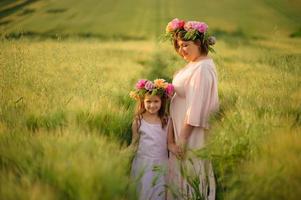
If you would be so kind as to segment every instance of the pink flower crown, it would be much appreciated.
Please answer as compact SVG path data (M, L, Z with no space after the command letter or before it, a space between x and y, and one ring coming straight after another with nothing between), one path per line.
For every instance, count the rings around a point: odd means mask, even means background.
M170 83L167 82L163 79L155 79L153 82L149 80L144 79L140 79L136 84L136 86L135 90L130 92L130 97L136 100L138 100L142 97L147 93L151 94L152 95L157 95L162 97L163 96L169 99L173 96L174 92L174 86Z
M213 36L209 36L208 30L208 26L205 22L191 21L184 22L186 21L175 18L167 24L166 31L166 37L172 40L174 39L176 34L179 32L183 32L184 34L184 39L187 40L195 40L200 37L202 33L204 35L203 40L207 41L209 45L214 45L216 41L215 37ZM209 48L209 51L215 51L211 48Z

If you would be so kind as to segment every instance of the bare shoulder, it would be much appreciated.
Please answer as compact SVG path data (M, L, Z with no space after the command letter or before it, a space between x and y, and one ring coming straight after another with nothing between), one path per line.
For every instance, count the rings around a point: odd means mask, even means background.
M141 121L141 120L138 116L134 118L132 122L132 129L133 129L137 130L140 125Z
M138 123L138 119L139 118L135 117L132 122L132 127L137 127Z

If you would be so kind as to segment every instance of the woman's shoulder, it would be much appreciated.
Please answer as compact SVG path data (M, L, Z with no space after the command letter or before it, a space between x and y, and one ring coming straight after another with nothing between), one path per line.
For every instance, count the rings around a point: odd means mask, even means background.
M209 59L205 59L201 61L199 61L196 65L196 70L200 72L205 71L215 71L215 66L214 62L212 58L207 58Z
M214 66L214 62L212 58L211 57L207 57L209 58L206 58L195 63L195 65L200 66Z
M195 67L192 72L192 74L189 80L190 81L195 80L199 80L204 78L215 77L217 76L217 74L214 63L212 59L206 59L201 62L197 63Z

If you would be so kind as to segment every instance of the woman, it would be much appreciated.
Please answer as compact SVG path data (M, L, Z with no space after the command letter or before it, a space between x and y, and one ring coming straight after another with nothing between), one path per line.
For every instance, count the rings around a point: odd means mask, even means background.
M168 148L170 152L169 169L170 182L169 187L170 191L168 197L170 199L184 199L188 198L199 199L207 199L211 200L215 199L215 181L211 163L205 160L201 160L193 155L193 150L204 148L206 135L209 128L208 121L211 113L217 111L218 107L218 97L217 78L215 66L213 61L208 55L208 51L214 50L209 46L215 44L215 39L209 36L207 30L208 26L202 22L191 21L185 22L182 20L174 19L168 25L166 30L168 35L172 38L175 49L180 56L189 63L175 74L173 80L173 84L175 88L175 94L171 101L170 110L172 125L169 126L168 139Z

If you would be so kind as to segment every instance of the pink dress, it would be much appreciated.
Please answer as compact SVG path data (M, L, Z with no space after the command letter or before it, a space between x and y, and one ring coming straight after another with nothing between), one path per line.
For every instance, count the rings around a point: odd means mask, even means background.
M196 62L190 62L174 76L173 83L175 90L175 94L171 101L170 112L173 123L176 144L178 141L180 132L184 123L194 126L193 130L188 141L188 150L200 149L204 147L206 134L209 133L204 131L210 128L208 122L211 113L217 110L219 105L218 100L217 78L215 66L212 59L207 59ZM171 190L174 196L168 194L168 199L182 199L179 196L183 195L192 196L193 193L199 192L204 199L214 200L216 187L211 163L205 160L201 160L188 151L188 157L193 158L189 161L180 162L173 154L170 155L169 164L169 182ZM184 166L189 176L198 177L200 182L197 186L191 187L190 180L181 177L180 168Z
M132 164L132 169L131 173L132 177L137 182L137 191L139 195L140 200L166 200L166 179L168 159L167 142L167 128L162 129L161 124L153 124L149 123L142 119L141 124L139 131L140 136L139 139L139 143L137 152Z

